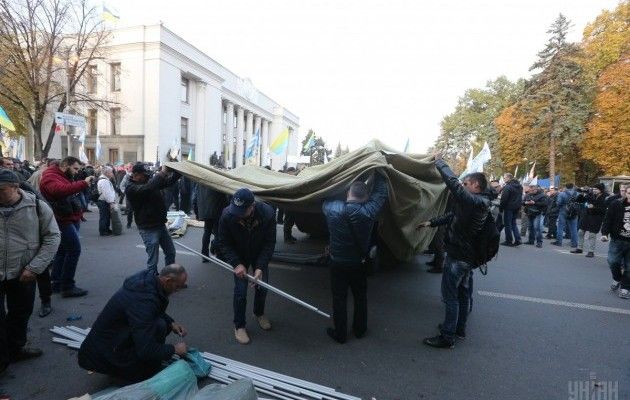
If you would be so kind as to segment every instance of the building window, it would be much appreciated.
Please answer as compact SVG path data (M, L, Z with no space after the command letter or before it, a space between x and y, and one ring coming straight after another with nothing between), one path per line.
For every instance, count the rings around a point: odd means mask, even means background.
M121 134L121 112L120 108L111 108L110 111L110 120L111 118L110 129L111 129L110 133L112 136Z
M117 163L119 160L119 150L117 149L109 149L109 162L113 164Z
M185 103L189 103L189 80L186 78L181 77L181 101Z
M120 83L121 75L121 64L119 63L114 63L110 65L111 69L111 91L120 91L121 89L121 81Z
M95 152L95 148L85 148L86 156L88 158L88 162L93 165L95 162L96 156Z
M123 162L126 163L132 162L133 163L137 162L137 152L130 152L126 151L124 152L123 153Z
M89 65L87 69L87 92L91 94L97 92L97 66L93 65Z
M88 134L94 137L97 133L97 110L95 109L92 109L88 110Z
M181 139L183 142L187 142L188 136L188 118L181 117Z

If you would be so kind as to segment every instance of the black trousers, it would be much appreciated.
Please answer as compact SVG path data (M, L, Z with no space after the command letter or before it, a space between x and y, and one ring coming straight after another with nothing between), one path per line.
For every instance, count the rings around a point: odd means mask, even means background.
M441 225L437 229L433 239L428 248L434 251L434 260L436 268L443 268L445 259L445 241L444 243L446 233L447 225Z
M36 286L35 282L21 283L18 278L15 279L0 281L0 365L8 364L11 356L19 352L26 343L28 321L32 313L35 295L35 290ZM5 307L5 299L6 301L6 310Z
M333 319L336 333L339 339L345 340L347 336L347 306L348 288L352 291L354 303L353 325L352 327L353 331L356 336L362 336L365 332L367 328L367 274L365 265L361 264L353 265L343 265L332 263L331 268L331 286L333 298Z
M208 256L210 251L210 250L214 250L214 246L210 246L210 239L212 234L214 234L216 239L217 230L216 225L217 219L205 219L204 222L204 231L202 239L201 254Z
M548 216L548 231L547 236L550 238L557 238L557 224L558 216Z
M50 264L41 274L37 275L36 279L37 287L39 291L39 296L42 303L50 303L52 294L52 287L50 273Z

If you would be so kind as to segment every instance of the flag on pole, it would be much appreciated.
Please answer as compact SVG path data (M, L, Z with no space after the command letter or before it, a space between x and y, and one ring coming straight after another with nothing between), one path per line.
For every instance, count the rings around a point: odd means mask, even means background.
M409 148L410 141L408 137L405 145L404 150L403 152L406 153L408 152Z
M528 179L531 180L534 178L536 162L535 160L528 175Z
M514 178L515 178L519 179L517 178L518 170L518 164L515 169L514 175L513 173Z
M89 161L86 155L83 144L81 144L79 148L79 158L82 163L86 163L86 165Z
M289 139L289 131L286 127L283 131L281 131L271 144L270 149L274 154L279 155L283 153L288 147Z
M246 151L245 158L248 159L255 157L257 148L259 147L259 141L260 133L258 129L257 128L255 135L253 136L251 141Z
M538 185L538 178L536 175L529 183L531 186Z
M4 109L0 106L0 127L4 127L6 129L10 131L14 131L16 130L14 125L10 119L9 118Z
M315 133L313 132L308 139L305 144L303 148L303 152L306 152L310 150L315 144Z
M485 142L482 149L472 161L468 169L468 173L479 172L483 172L483 168L484 164L488 162L491 158L491 153L487 142Z
M470 154L468 159L466 167L466 171L469 171L471 169L473 161L473 149L471 148Z
M193 152L195 151L191 148L189 151L187 158L188 161L194 161L194 157Z
M97 135L96 139L95 154L96 160L100 160L100 159L102 155L102 148L100 138L98 134Z
M112 23L117 23L120 19L119 13L112 7L107 5L103 2L102 7L102 12L101 16L102 20Z

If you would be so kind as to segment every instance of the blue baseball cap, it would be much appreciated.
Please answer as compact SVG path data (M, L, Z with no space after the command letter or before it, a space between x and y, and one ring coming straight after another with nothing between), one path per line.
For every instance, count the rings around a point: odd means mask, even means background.
M254 195L249 189L245 188L241 188L235 192L230 203L228 212L233 215L240 217L244 216L248 208L253 204L255 200Z

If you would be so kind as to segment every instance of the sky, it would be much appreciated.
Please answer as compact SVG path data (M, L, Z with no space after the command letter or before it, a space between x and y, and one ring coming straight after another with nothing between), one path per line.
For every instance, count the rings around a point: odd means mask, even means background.
M241 77L250 78L256 88L299 116L301 138L312 128L333 150L339 142L354 149L375 138L401 151L409 138L411 152L424 152L439 135L441 118L453 111L459 97L469 88L483 87L487 81L503 75L512 80L530 77L529 67L535 62L537 52L543 49L548 37L547 30L559 13L565 14L573 24L568 40L580 41L585 26L604 9L614 9L619 0L450 0L430 1L408 0L150 0L109 0L104 3L116 9L120 16L119 26L162 23L171 30Z

